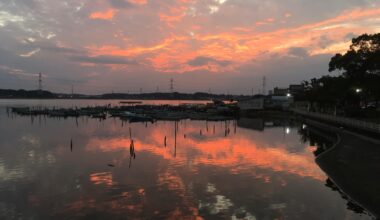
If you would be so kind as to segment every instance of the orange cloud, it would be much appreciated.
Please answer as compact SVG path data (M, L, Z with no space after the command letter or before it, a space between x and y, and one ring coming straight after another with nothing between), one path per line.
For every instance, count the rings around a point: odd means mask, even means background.
M262 60L269 59L272 54L286 55L289 48L294 47L302 47L306 48L311 56L321 54L332 54L346 50L350 40L344 40L346 35L350 33L359 34L372 31L372 29L363 23L372 21L376 18L380 19L380 8L376 9L358 9L345 12L336 17L322 21L291 28L284 28L266 32L256 30L255 26L234 28L227 32L211 33L202 33L177 34L172 33L160 42L154 45L146 46L132 46L124 48L113 45L93 46L87 47L92 55L107 55L137 57L147 61L146 65L151 65L155 70L163 72L176 72L180 73L197 70L206 70L212 72L229 72L233 71L238 67L254 60L258 62ZM179 5L171 7L166 7L168 13L163 13L159 14L161 20L165 22L168 26L180 25L184 18L184 12L187 7L183 5ZM200 56L207 57L218 60L224 60L229 61L230 65L223 66L212 64L206 64L202 66L190 66L188 62ZM332 42L327 45L321 47L318 40L322 36L326 37ZM203 27L198 25L189 25L189 31L201 32ZM270 18L264 21L270 23L275 22L274 18Z
M134 4L143 5L147 4L147 0L130 0L128 1Z
M89 18L92 19L110 20L112 20L114 17L117 11L114 9L108 9L107 11L101 12L94 12L90 14Z

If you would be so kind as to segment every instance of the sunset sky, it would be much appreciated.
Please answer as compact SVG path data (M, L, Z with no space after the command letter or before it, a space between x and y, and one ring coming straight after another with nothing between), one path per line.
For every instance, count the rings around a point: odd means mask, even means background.
M143 92L168 91L170 78L174 78L176 91L181 92L210 91L216 93L251 94L252 88L256 93L261 87L261 80L264 75L267 80L267 91L275 86L285 86L328 73L328 64L330 57L336 53L346 51L352 38L363 33L373 33L380 32L380 1L369 0L180 0L0 0L0 88L17 88L37 89L38 72L42 72L44 89L60 92L70 92L73 85L75 92L94 94L114 91L137 93L141 88Z

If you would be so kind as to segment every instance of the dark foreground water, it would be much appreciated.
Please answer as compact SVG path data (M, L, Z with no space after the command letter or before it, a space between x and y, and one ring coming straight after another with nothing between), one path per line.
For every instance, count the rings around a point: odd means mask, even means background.
M178 122L160 121L153 124L138 123L130 124L111 118L102 121L85 117L79 118L58 119L41 117L30 118L7 114L5 107L10 101L2 101L0 105L0 219L259 219L314 219L318 220L329 219L333 220L346 219L371 219L367 216L357 214L347 209L346 200L337 192L325 186L327 177L315 162L315 147L303 142L299 133L300 125L296 123L274 121L274 124L266 122L267 127L262 119L243 119L239 121L219 122L192 121L186 120ZM131 130L135 151L131 153L129 128ZM41 104L58 106L59 102L50 101ZM11 105L20 105L23 101L13 101ZM78 105L68 102L63 105ZM166 148L164 141L166 135Z

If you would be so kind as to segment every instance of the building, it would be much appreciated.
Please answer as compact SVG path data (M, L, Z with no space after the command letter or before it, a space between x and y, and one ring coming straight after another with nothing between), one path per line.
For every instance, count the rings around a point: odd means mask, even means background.
M265 107L275 109L288 110L290 107L294 102L294 98L291 96L271 96L270 101L270 103Z
M289 89L287 88L281 88L275 87L273 91L273 95L276 96L285 96L289 93Z
M293 95L302 93L305 90L304 85L301 84L297 85L293 84L295 85L290 85L289 88L289 93Z
M243 111L256 110L260 110L264 109L265 100L265 96L255 96L250 99L244 100L239 101L238 103L238 107Z

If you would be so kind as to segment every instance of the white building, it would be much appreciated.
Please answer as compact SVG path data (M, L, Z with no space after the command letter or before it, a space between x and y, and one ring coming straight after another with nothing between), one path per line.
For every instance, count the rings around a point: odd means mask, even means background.
M242 111L253 110L260 110L264 109L265 97L255 97L247 100L243 100L238 102L238 106Z

